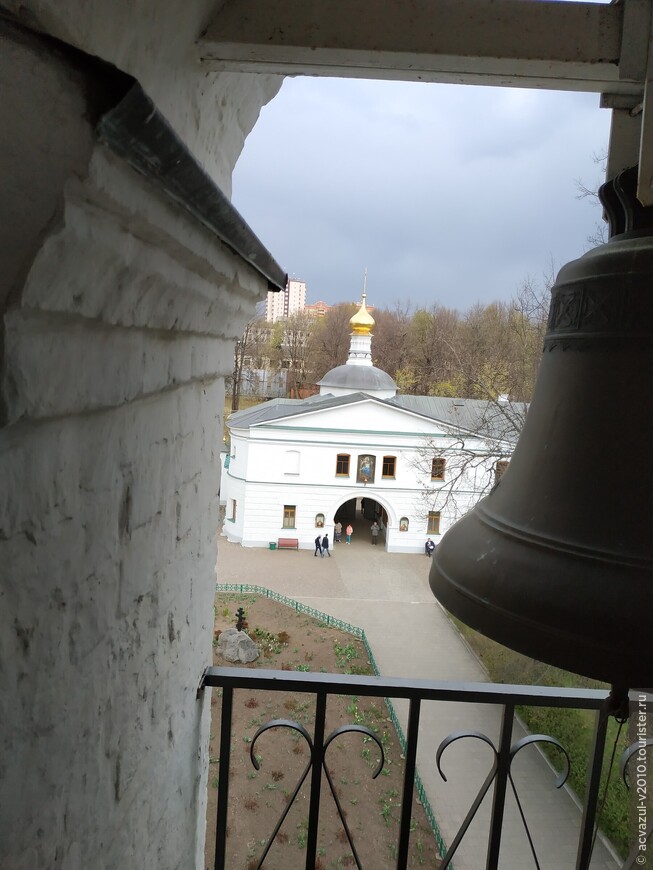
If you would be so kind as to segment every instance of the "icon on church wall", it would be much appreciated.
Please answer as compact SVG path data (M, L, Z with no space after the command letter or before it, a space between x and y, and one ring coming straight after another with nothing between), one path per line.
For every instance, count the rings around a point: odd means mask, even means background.
M323 513L319 513L316 515L315 522L315 526L318 528L324 528L325 516Z
M358 460L357 483L369 483L374 481L376 457L368 454L359 455Z
M409 525L409 521L407 517L401 517L399 523L399 531L402 532L407 532L408 530Z

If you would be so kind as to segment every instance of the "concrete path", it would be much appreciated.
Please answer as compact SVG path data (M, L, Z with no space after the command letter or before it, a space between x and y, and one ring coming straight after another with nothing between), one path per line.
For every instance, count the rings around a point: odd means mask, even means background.
M487 682L487 675L433 597L428 586L429 561L425 555L387 554L381 535L377 546L372 546L367 523L356 522L351 544L334 544L331 558L314 558L312 551L274 551L241 547L219 538L217 570L219 583L249 583L261 585L364 629L382 675L389 676L479 682ZM435 767L435 752L442 739L456 730L482 731L498 746L501 708L496 706L429 702L422 705L418 754L418 770L447 845L453 839L491 765L491 750L479 740L462 740L449 747L441 763L449 781L443 782ZM538 751L528 746L514 759L513 774L530 827L542 870L574 870L581 813L565 789L555 790L553 773ZM509 790L503 831L500 866L506 870L529 870L535 866L514 799ZM453 860L456 870L482 870L485 866L492 793L488 794ZM614 870L619 866L603 843L597 840L591 870ZM397 713L405 728L407 711L396 701ZM409 645L402 641L407 629L415 641ZM515 722L514 740L524 734Z

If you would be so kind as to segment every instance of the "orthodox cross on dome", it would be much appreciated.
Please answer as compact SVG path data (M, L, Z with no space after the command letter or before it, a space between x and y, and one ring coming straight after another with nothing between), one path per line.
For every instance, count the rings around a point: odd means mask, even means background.
M354 335L369 335L374 327L375 321L366 309L366 298L367 270L366 268L364 278L364 285L361 305L357 313L349 321L352 331Z
M372 366L371 347L372 332L375 322L366 307L366 295L367 269L365 274L361 305L358 311L349 321L352 330L349 354L346 364Z

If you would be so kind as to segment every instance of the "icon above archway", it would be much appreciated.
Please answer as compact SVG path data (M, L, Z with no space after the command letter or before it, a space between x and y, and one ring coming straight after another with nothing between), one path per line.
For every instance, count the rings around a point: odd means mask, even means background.
M357 471L357 482L366 484L374 482L376 457L368 454L363 454L358 456Z

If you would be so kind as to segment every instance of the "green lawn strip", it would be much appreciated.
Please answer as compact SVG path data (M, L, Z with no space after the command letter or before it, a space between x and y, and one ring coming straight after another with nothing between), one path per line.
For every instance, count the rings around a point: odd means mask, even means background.
M455 625L486 668L492 681L504 684L535 685L568 688L607 688L606 684L550 666L510 650L474 631L453 618ZM594 711L543 707L518 707L518 714L530 732L546 734L558 740L566 749L572 763L568 784L582 802L584 798L589 771L595 716ZM629 847L629 795L619 774L618 768L619 758L628 745L628 727L624 726L619 737L608 791L600 820L601 829L622 857L627 855ZM615 719L610 719L608 730L600 796L603 796L611 757L619 726ZM561 770L560 751L544 743L541 747L556 770Z

